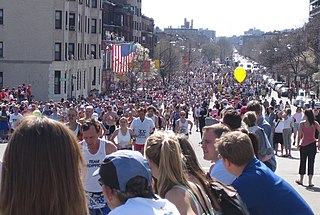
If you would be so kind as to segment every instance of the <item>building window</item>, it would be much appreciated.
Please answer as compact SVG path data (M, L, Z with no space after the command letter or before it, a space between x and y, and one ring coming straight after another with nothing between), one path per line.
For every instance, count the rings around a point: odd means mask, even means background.
M92 86L95 86L96 84L96 67L92 68L95 69L93 71L93 75Z
M74 50L75 46L74 48L74 43L69 43L68 46L68 59L70 60L74 59L75 55L74 57Z
M55 29L62 29L62 11L57 11L59 10L55 11Z
M78 91L79 89L79 72L81 75L81 72L77 71L77 79L76 83L77 87L76 87Z
M78 59L82 59L80 57L80 43L78 43L78 47L77 50L78 56L77 54Z
M98 59L101 59L101 45L99 45L99 49L98 50L99 54L98 55Z
M71 31L75 31L75 13L69 13L69 30Z
M55 71L54 78L54 94L61 94L61 71Z
M92 19L91 24L91 33L98 33L96 32L97 24L97 20L96 19Z
M3 43L4 42L0 41L0 58L3 58Z
M3 72L0 72L0 87L2 90L3 86Z
M103 20L99 19L99 34L101 34L102 28L102 21Z
M55 43L55 61L61 61L61 43Z
M83 89L87 88L85 87L86 83L86 71L83 71L83 78L84 82L83 80L84 85L82 86L84 86Z
M66 29L67 31L68 29L68 11L66 11L65 21Z
M64 94L68 93L67 92L67 74L65 71L64 80L65 80L64 83Z
M100 86L101 81L100 83L101 72L101 69L99 69L98 83Z
M88 18L87 27L87 32L90 33L90 18Z
M86 33L87 25L87 16L85 16L84 20L85 18L85 26L84 27Z
M81 71L79 71L79 81L80 85L79 83L79 88L81 91L81 86L82 76Z
M93 8L97 8L97 0L91 0L91 7Z
M93 58L96 59L96 44L91 44L91 55L93 55Z
M81 15L79 13L78 18L78 31L81 31Z
M0 25L3 25L3 21L4 15L3 9L0 9Z
M68 60L68 43L65 43L65 51L64 56L65 54L65 60Z

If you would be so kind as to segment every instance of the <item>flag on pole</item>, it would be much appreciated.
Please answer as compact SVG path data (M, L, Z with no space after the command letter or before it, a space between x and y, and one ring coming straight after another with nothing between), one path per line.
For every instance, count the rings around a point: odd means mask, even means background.
M132 51L136 49L131 48L131 44L127 44L115 45L116 44L112 45L112 51L113 55L112 56L113 70L115 73L122 74L128 72L130 62L132 62L134 58L135 52Z

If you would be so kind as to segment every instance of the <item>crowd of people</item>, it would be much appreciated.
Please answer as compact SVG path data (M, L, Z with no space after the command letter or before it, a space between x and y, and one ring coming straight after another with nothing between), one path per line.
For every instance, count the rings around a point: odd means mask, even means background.
M281 146L281 156L290 157L292 144L297 144L300 150L300 163L298 184L303 184L303 178L306 173L306 160L308 160L309 187L313 186L314 163L316 151L316 130L320 131L317 110L298 108L292 116L290 104L286 106L280 102L269 103L272 91L258 74L248 74L249 78L242 83L235 82L230 68L219 69L218 75L213 75L217 70L203 66L196 69L186 77L178 79L164 87L153 86L149 91L116 91L107 95L85 98L79 100L54 102L23 99L3 102L0 115L0 134L3 141L9 141L3 158L1 181L0 208L1 214L122 214L227 214L218 198L210 194L209 183L215 180L236 190L243 201L243 209L250 214L314 214L309 206L292 186L276 174L279 143ZM203 159L213 162L207 174L201 167L188 137L192 134L193 125L200 134ZM294 133L294 143L290 141Z

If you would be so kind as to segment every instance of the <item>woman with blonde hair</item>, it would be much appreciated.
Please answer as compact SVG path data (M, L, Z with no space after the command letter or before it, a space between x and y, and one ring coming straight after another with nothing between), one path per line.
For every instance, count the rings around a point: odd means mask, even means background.
M151 168L153 177L157 179L157 190L160 197L165 198L172 202L177 208L182 215L191 214L195 214L199 215L205 213L206 206L201 196L200 192L194 183L188 181L186 173L186 170L182 161L182 152L177 138L173 132L157 131L149 137L146 142L145 154Z
M83 167L83 158L76 138L73 134L71 130L61 123L45 117L39 117L30 115L24 118L13 134L8 144L4 154L2 168L0 202L0 214L4 215L21 214L43 215L44 214L49 215L66 214L64 215L84 214L88 213L86 203L84 190L81 178L80 171Z

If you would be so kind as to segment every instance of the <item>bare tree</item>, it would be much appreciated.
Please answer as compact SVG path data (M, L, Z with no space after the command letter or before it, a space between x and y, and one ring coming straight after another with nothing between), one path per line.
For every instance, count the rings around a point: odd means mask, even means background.
M220 51L219 47L216 43L210 42L211 43L206 43L202 45L202 55L204 56L205 60L207 60L210 65L211 65L214 60L219 56L220 56Z
M162 79L163 84L164 86L167 80L170 84L171 78L171 77L179 68L181 61L181 54L175 44L175 43L168 41L160 41L157 45L155 49L155 54L154 52L155 59L159 59L160 61L160 71L159 73Z

